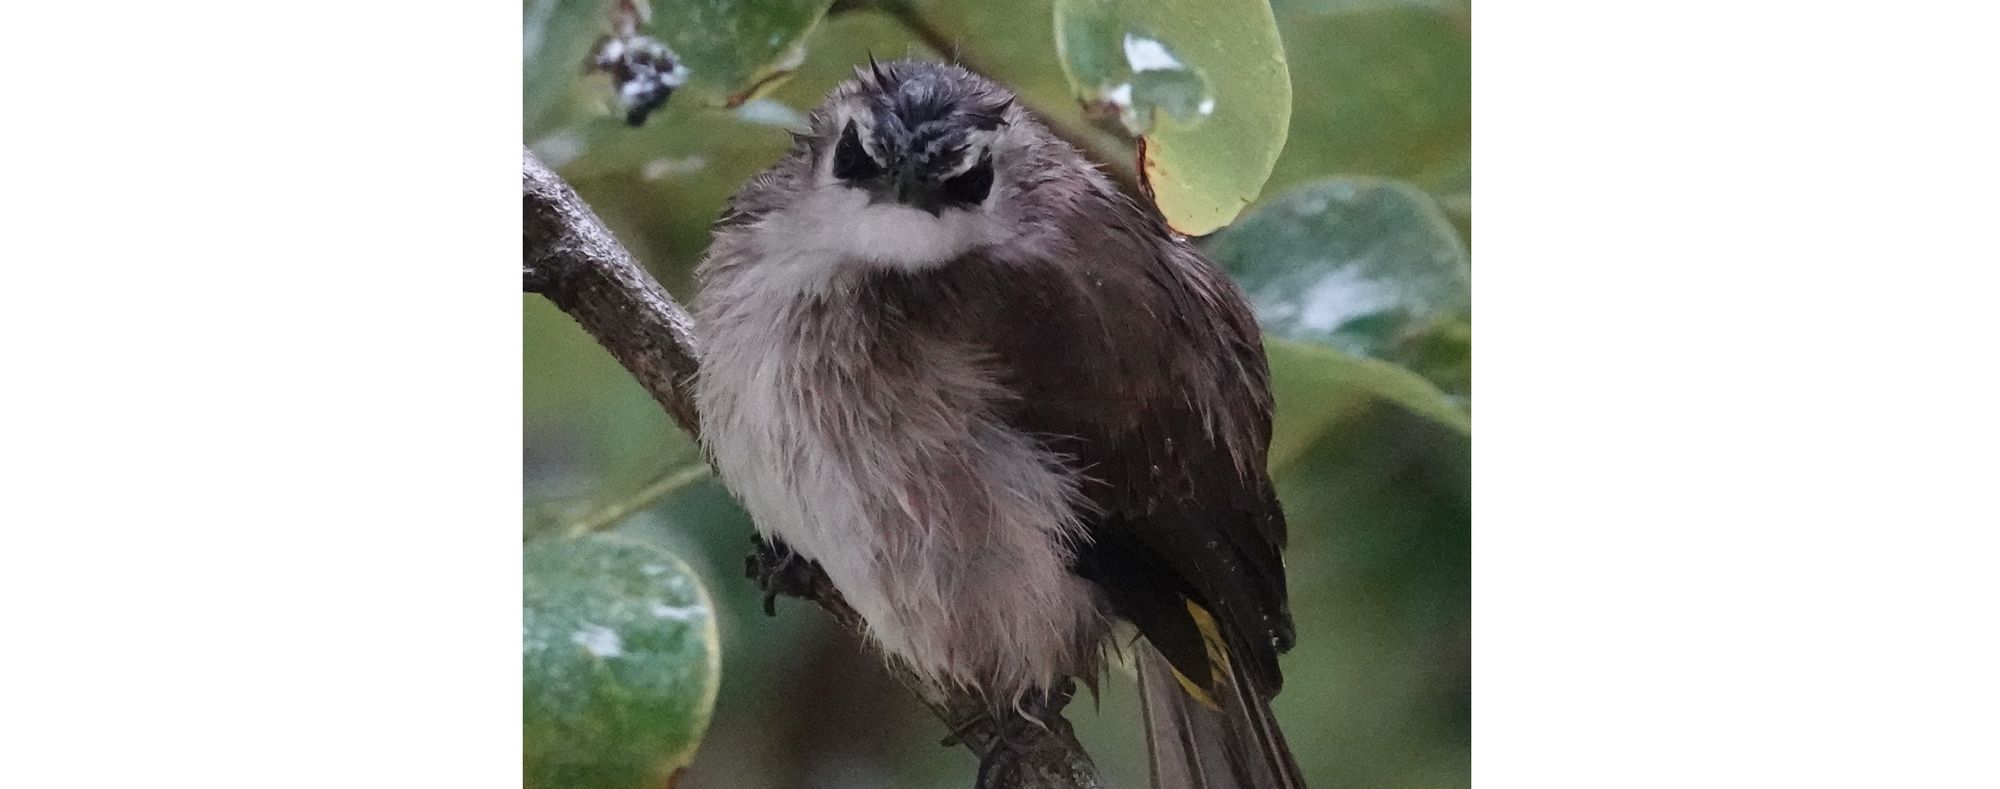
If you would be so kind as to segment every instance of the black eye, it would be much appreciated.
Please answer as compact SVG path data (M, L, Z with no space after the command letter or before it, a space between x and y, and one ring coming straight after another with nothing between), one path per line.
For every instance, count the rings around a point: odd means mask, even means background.
M942 184L942 191L950 201L961 204L976 204L982 202L990 192L994 177L992 162L990 156L982 156L980 160L965 172L946 180Z
M844 130L834 152L833 175L842 180L852 180L870 178L880 174L881 168L867 153L860 142L854 121L849 121Z

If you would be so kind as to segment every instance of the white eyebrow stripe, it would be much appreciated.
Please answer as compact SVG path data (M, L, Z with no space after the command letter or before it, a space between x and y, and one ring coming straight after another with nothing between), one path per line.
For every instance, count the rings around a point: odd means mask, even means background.
M871 115L867 113L854 114L850 119L855 125L858 139L864 151L879 165L885 164L887 160L886 152L877 149L875 142L877 136L874 129L874 121Z
M834 135L832 145L836 147L847 126L852 123L856 130L857 137L865 153L879 166L885 165L885 154L875 147L875 123L872 113L863 105L853 102L847 102L834 107Z
M991 151L999 135L998 129L967 132L965 151L957 165L948 173L953 177L970 170L980 159Z

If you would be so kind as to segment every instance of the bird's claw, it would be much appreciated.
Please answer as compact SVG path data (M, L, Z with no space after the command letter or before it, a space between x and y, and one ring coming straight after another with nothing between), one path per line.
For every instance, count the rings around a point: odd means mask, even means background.
M974 789L984 789L1007 785L1004 780L1018 767L1023 756L1039 748L1047 747L1067 730L1067 724L1060 715L1061 711L1074 696L1075 686L1073 680L1065 679L1061 684L1026 699L1016 713L993 716L978 716L956 725L944 741L947 745L958 744L978 724L992 722L993 739L981 755Z
M800 556L781 541L758 538L755 550L746 558L746 576L757 581L763 592L763 609L767 616L775 616L775 601L780 595L809 600L814 598L813 585L816 568L813 562Z

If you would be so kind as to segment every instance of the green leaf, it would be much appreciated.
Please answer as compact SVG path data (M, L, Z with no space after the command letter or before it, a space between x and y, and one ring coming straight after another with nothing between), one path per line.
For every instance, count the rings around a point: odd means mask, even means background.
M1298 130L1276 165L1270 186L1273 191L1339 172L1403 178L1441 192L1469 183L1471 90L1469 13L1463 4L1386 1L1380 2L1289 2L1275 7L1294 81L1292 127Z
M1379 360L1350 355L1328 347L1267 335L1264 342L1271 368L1275 403L1274 430L1268 467L1281 470L1330 433L1350 424L1380 405L1392 405L1435 422L1460 435L1470 436L1470 418L1451 397L1422 377L1399 366Z
M689 72L687 81L669 104L693 100L705 104L740 104L775 85L804 59L804 38L823 17L832 0L651 0L649 20L638 32L665 43ZM586 74L585 64L594 42L612 31L610 12L616 0L528 0L524 5L524 114L530 139L567 124L553 117L566 102L601 108L599 114L607 113L613 98L607 76Z
M623 538L595 536L582 539L533 542L524 551L524 785L533 789L654 789L668 784L674 772L690 761L710 718L719 684L719 640L709 595L686 565L664 549Z
M687 88L708 93L735 106L774 84L776 79L797 68L804 58L803 40L825 14L832 0L652 0L651 24L645 30L668 45L691 71Z
M1396 359L1395 350L1439 323L1465 319L1470 310L1469 260L1453 226L1429 195L1409 184L1372 178L1336 178L1308 184L1271 200L1211 239L1206 251L1246 290L1263 328L1286 338L1324 344L1357 355Z
M1291 88L1283 45L1266 0L1056 0L1054 7L1056 42L1064 73L1080 101L1115 113L1127 130L1142 137L1142 175L1163 215L1177 231L1201 236L1227 224L1258 196L1285 144L1291 112Z

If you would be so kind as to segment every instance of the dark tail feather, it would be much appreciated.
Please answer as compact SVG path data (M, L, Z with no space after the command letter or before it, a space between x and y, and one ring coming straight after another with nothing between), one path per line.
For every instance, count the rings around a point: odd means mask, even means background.
M1305 789L1303 778L1267 704L1248 684L1240 667L1233 667L1230 683L1214 699L1222 709L1211 709L1185 692L1166 658L1147 643L1137 650L1141 694L1152 766L1153 789Z

